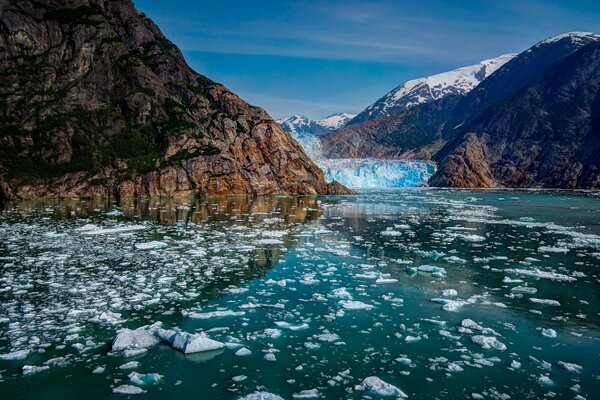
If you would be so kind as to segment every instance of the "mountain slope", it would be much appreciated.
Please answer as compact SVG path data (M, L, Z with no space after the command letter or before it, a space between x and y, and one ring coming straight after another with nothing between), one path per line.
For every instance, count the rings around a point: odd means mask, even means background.
M54 0L2 0L0 8L0 197L71 196L201 195L241 193L288 193L315 194L329 191L322 172L306 155L298 144L262 109L249 105L224 87L190 69L179 50L165 38L154 23L136 10L130 1L76 0L66 3Z
M370 158L413 159L430 160L437 151L445 144L441 139L440 132L444 122L450 115L461 96L449 95L441 99L412 107L389 116L384 116L371 120L334 130L321 138L324 157L332 158Z
M478 116L488 108L512 95L538 77L547 69L560 60L588 44L600 40L600 35L586 32L570 32L551 37L538 43L515 57L505 64L492 75L486 79L460 101L451 118L445 126L444 135L449 138L461 133L463 124L467 124Z
M466 133L447 144L436 156L440 167L429 183L438 186L471 187L497 187L600 188L600 43L596 42L587 45L553 65L540 76L508 99L490 108L464 129Z
M299 115L295 115L283 120L278 120L283 129L292 134L302 134L300 133L315 135L324 135L330 130L340 128L346 125L355 115L344 113L338 113L319 120L315 120Z
M493 59L483 61L477 64L434 75L405 82L378 100L352 119L348 125L354 124L396 114L412 107L437 100L449 95L465 95L512 58L515 54L506 54Z

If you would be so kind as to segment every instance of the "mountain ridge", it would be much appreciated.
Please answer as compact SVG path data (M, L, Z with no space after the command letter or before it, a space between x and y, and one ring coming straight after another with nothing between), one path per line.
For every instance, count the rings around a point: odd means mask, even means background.
M165 37L153 22L135 9L131 1L73 0L66 5L59 1L5 0L0 5L1 30L0 85L0 197L65 197L252 194L314 194L345 191L341 186L326 184L322 172L309 158L298 144L262 109L249 105L223 86L191 70L177 47Z

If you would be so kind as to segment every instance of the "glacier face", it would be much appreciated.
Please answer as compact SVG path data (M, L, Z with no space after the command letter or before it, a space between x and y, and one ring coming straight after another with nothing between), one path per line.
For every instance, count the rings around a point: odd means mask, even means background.
M326 182L336 181L350 188L356 189L365 188L416 187L425 185L430 177L435 171L435 164L430 162L423 161L366 159L322 159L316 161L319 167L323 169Z
M292 137L301 145L309 156L323 171L327 182L336 181L352 189L373 188L416 187L426 185L429 178L435 171L436 166L433 162L406 160L387 160L370 158L366 159L353 158L345 159L327 159L322 157L322 144L319 136L308 133L291 133Z

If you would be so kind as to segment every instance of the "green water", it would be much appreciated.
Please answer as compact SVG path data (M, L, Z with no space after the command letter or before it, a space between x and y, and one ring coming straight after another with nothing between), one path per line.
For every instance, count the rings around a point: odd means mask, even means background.
M414 189L367 192L355 197L321 197L230 198L206 200L152 200L121 203L82 201L24 202L4 206L0 219L0 356L27 351L24 359L0 361L0 399L96 399L128 397L111 392L121 385L140 386L145 392L132 398L165 399L235 399L262 390L289 399L305 394L330 399L381 398L359 386L365 377L376 376L415 399L501 398L597 398L600 388L600 198L598 193L485 191L478 192ZM190 332L203 331L212 339L229 344L223 350L185 355L163 342L132 358L111 351L111 343L120 328L135 328L156 323ZM133 371L163 375L157 384L135 385L128 376ZM483 349L471 339L479 335L496 338L506 349ZM238 315L197 319L186 314L228 310ZM423 265L445 268L445 275L406 271ZM137 230L89 235L90 230L138 226ZM464 320L470 319L495 333L460 328ZM510 291L516 286L538 289L534 295ZM23 365L49 368L23 375ZM242 345L253 353L244 357L234 354ZM118 367L132 360L140 364L126 371ZM161 243L148 250L135 247L152 241ZM537 303L529 299L556 300L560 305ZM282 321L304 329L293 330L275 323ZM119 315L111 321L101 316L109 312ZM359 304L363 309L343 308Z

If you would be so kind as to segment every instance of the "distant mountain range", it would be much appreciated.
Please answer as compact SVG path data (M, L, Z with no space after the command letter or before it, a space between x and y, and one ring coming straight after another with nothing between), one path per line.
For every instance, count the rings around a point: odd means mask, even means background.
M600 35L586 32L572 32L551 37L538 43L520 54L503 56L473 66L407 82L398 87L360 113L344 127L331 131L321 138L323 156L331 158L365 157L436 160L439 169L430 181L432 185L462 187L534 187L600 188L600 69L598 65Z
M290 133L295 134L302 134L323 135L327 133L331 130L340 128L346 125L356 115L345 113L337 113L322 119L315 120L299 115L294 115L288 118L281 120L276 120L284 129Z

